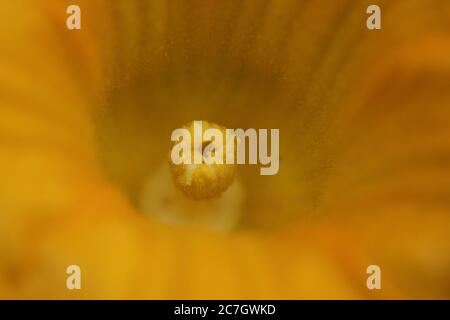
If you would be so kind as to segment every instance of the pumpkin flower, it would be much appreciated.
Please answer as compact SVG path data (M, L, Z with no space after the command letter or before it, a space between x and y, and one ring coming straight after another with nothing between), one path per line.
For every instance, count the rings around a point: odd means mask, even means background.
M368 0L248 0L244 1L120 0L2 0L0 10L0 298L38 299L345 299L450 298L450 2L446 0L378 0L383 28L371 31L366 27ZM175 178L167 158L171 147L170 132L198 119L226 128L280 128L280 165L278 175L260 176L258 166L238 165L232 179L219 178L220 168L202 181L194 174L192 178L208 196L197 199L188 195L191 190ZM67 7L76 3L81 8L81 30L67 29ZM367 267L375 264L381 268L381 290L367 289ZM68 290L66 269L73 264L81 269L81 290ZM225 179L226 186L213 193L217 179Z

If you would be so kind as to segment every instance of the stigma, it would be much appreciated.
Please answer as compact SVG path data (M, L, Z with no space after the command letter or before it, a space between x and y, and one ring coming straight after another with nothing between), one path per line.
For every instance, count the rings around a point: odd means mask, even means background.
M175 186L190 198L197 200L205 200L220 197L233 183L236 173L236 165L227 163L226 162L227 157L234 156L234 147L232 150L233 154L228 154L230 149L226 147L220 139L215 139L216 135L203 134L203 130L210 132L220 132L221 135L226 136L226 128L207 121L194 121L189 123L182 128L182 134L172 138L173 144L169 162L169 166ZM192 156L195 161L190 161Z

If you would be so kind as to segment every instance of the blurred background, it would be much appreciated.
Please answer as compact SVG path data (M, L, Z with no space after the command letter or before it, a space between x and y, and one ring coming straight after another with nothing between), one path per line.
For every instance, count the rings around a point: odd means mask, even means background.
M0 299L415 299L450 299L450 2L446 0L316 0L175 1L141 0L3 0L0 7ZM194 201L175 188L168 167L171 131L193 120L207 120L229 128L280 128L280 172L274 176L259 176L259 166L239 166L234 184L218 199ZM366 8L373 3L381 7L382 30L368 30ZM66 29L66 8L74 3L81 8L81 30ZM66 267L73 264L81 267L81 290L66 289ZM367 290L368 265L380 265L382 290Z

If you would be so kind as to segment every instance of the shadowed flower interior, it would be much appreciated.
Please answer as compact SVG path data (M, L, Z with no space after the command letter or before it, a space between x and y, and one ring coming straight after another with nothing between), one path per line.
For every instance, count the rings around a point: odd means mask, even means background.
M450 154L450 2L446 0L414 0L376 1L383 9L382 30L369 32L366 26L368 0L326 1L281 0L217 1L127 1L81 0L82 30L70 31L65 27L67 1L42 0L34 1L3 1L0 7L0 209L0 298L255 298L450 298ZM260 176L259 167L248 165L220 168L210 180L193 176L194 185L186 184L184 166L174 170L168 162L171 131L200 118L224 128L280 128L280 171L274 176ZM69 291L65 287L67 265L78 264L82 271L82 290ZM374 263L382 268L382 290L369 291L366 286L366 267Z

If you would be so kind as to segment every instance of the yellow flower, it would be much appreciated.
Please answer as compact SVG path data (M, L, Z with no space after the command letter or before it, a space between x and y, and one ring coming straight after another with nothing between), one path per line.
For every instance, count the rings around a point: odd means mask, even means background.
M377 1L382 9L382 30L370 31L366 28L366 9L371 1L346 0L196 1L77 0L82 12L82 30L66 29L66 8L72 1L42 0L4 0L0 9L0 298L360 298L450 298L450 155L450 2L446 0ZM173 190L167 162L171 131L198 118L232 128L280 128L280 172L274 176L261 176L254 166L239 167L234 184L219 199L194 201ZM366 289L366 268L374 263L382 269L382 291ZM66 290L66 267L72 264L81 266L82 290Z

